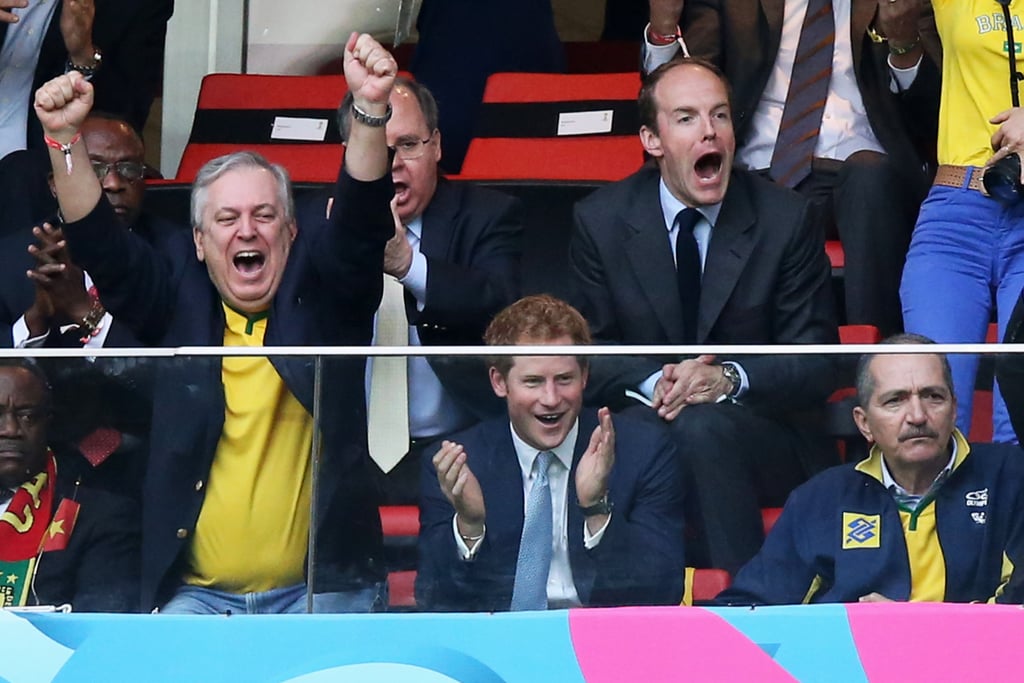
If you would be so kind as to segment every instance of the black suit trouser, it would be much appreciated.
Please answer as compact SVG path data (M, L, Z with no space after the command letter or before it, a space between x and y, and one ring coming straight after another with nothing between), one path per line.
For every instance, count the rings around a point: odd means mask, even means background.
M845 297L845 323L850 324L871 324L877 326L884 337L903 330L899 287L909 243L923 195L911 181L913 170L897 168L889 155L861 150L842 162L816 161L811 175L795 188L812 201L826 239L840 238L845 254L843 278Z

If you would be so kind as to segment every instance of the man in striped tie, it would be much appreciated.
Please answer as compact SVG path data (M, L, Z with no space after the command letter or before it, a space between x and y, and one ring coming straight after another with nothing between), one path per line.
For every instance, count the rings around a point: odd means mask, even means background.
M469 611L521 610L635 604L678 604L682 594L683 562L683 494L677 455L667 435L657 427L624 417L612 418L608 409L582 410L583 392L589 374L586 358L570 355L504 356L491 358L490 378L493 391L507 403L508 416L483 422L443 443L434 456L423 460L419 573L416 586L417 602L422 609ZM586 320L569 305L545 294L522 299L497 315L484 336L488 346L590 344Z

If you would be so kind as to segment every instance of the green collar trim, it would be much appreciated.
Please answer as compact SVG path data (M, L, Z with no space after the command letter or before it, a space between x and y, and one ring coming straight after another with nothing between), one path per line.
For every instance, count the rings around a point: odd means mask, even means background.
M257 323L268 318L270 311L269 309L255 313L250 314L236 309L226 302L223 302L225 307L246 319L245 334L251 336L253 333L254 328Z

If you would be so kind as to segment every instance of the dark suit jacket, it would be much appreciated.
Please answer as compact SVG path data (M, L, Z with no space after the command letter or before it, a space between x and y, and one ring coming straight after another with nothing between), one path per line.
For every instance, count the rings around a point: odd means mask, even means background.
M332 218L324 220L321 206L309 216L298 216L300 228L271 308L264 343L268 346L313 345L370 345L373 316L381 297L383 248L395 229L388 204L394 193L390 175L371 183L358 182L342 172L337 182ZM166 599L178 584L181 558L202 506L207 478L224 422L224 400L220 358L182 358L160 363L157 370L151 454L143 494L142 606L147 610ZM72 252L93 277L110 311L132 327L144 343L162 346L222 346L225 325L222 301L203 264L196 259L191 233L172 237L163 258L126 230L110 234L109 206L101 202L91 215L65 229ZM380 521L373 487L367 485L366 418L363 385L366 362L360 358L335 358L322 361L323 453L317 492L316 559L313 589L318 592L359 589L382 579ZM285 384L311 415L314 409L314 358L291 356L269 358Z
M614 506L611 520L598 546L586 551L583 542L583 518L576 503L575 471L597 422L596 411L585 410L580 416L580 424L567 491L569 555L575 585L583 606L604 606L650 604L679 604L683 588L683 530L682 491L677 453L664 431L622 416L615 417L616 458L608 489ZM486 535L473 561L463 561L458 554L452 528L453 509L441 491L429 456L424 456L421 477L421 521L419 570L416 585L417 604L424 610L493 611L509 610L524 518L524 502L521 472L510 432L508 416L488 420L452 438L464 446L470 466L481 485L487 510Z
M495 315L520 297L520 262L523 246L522 205L518 200L498 192L465 183L453 183L440 178L434 197L424 213L420 250L428 262L426 305L422 311L417 310L415 299L407 293L406 308L409 321L416 326L422 345L481 345L485 329ZM493 415L495 406L503 407L490 389L485 366L481 358L453 357L430 357L429 362L450 395L472 413L480 416Z
M105 492L78 486L59 473L53 511L65 497L80 503L79 515L65 550L42 552L37 567L32 604L47 605L71 604L75 612L133 612L138 610L140 529L138 511L131 501Z
M94 45L103 52L102 65L93 78L96 96L94 109L120 115L141 131L162 81L166 25L173 12L173 0L96 0L93 34ZM29 100L28 141L29 147L43 147L42 132L31 106L35 90L47 81L63 73L68 56L60 29L60 5L54 11L42 44ZM8 24L0 22L0 46L4 42Z
M874 24L877 0L852 0L851 31L854 70L869 122L881 145L913 182L923 198L929 180L922 170L924 161L933 161L937 124L940 73L936 63L927 56L922 60L918 75L910 89L898 95L891 93L887 43L873 43L866 30ZM750 131L751 120L771 74L781 39L785 0L686 0L681 21L688 48L692 55L708 59L721 67L731 85L737 145L742 146ZM926 43L936 43L933 18L928 11L923 16L919 26Z
M696 342L700 344L769 344L838 343L838 335L830 288L830 269L820 231L815 229L805 199L752 173L734 170L717 222L712 231L703 273ZM632 344L684 344L681 303L676 288L676 272L660 203L658 169L648 166L624 180L600 189L578 204L570 255L577 305L590 324L596 342ZM818 356L770 356L738 358L749 377L750 388L742 402L770 413L820 405L833 389L832 361ZM624 389L634 389L667 361L663 358L617 356L593 359L589 386L596 401L621 404Z

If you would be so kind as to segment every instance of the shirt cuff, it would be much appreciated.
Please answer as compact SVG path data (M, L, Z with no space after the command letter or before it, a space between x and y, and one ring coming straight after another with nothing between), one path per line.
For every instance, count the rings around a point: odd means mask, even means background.
M641 45L642 53L642 65L645 73L650 73L658 67L670 61L682 50L686 55L688 52L685 47L685 42L683 39L666 45L655 45L649 42L647 38L647 32L650 25L648 22L643 31L643 36Z
M48 330L41 335L36 337L32 337L25 321L24 314L12 325L12 348L35 348L43 346L49 334Z
M583 525L584 543L585 549L589 550L594 548L600 543L612 517L610 512L605 522L599 530L591 536L589 529L585 519Z
M403 286L410 291L416 300L417 304L417 310L422 311L425 306L427 277L428 266L426 257L420 251L414 251L410 267L405 277L399 279Z
M912 85L917 75L921 62L921 56L915 65L909 68L901 69L893 66L891 54L888 58L888 64L890 71L890 91L895 94L908 90Z
M736 369L740 377L740 385L737 393L730 398L736 399L740 398L745 393L749 390L749 381L748 376L743 367L738 363L734 361L723 361L721 365L728 365Z
M466 544L458 530L458 518L457 514L453 516L452 527L456 543L456 547L460 557L464 561L470 561L475 559L476 554L482 544L486 531L486 524L484 527L479 539L476 540L471 548Z
M649 400L653 400L654 391L658 381L662 376L662 371L658 370L641 383L638 388L640 393Z

